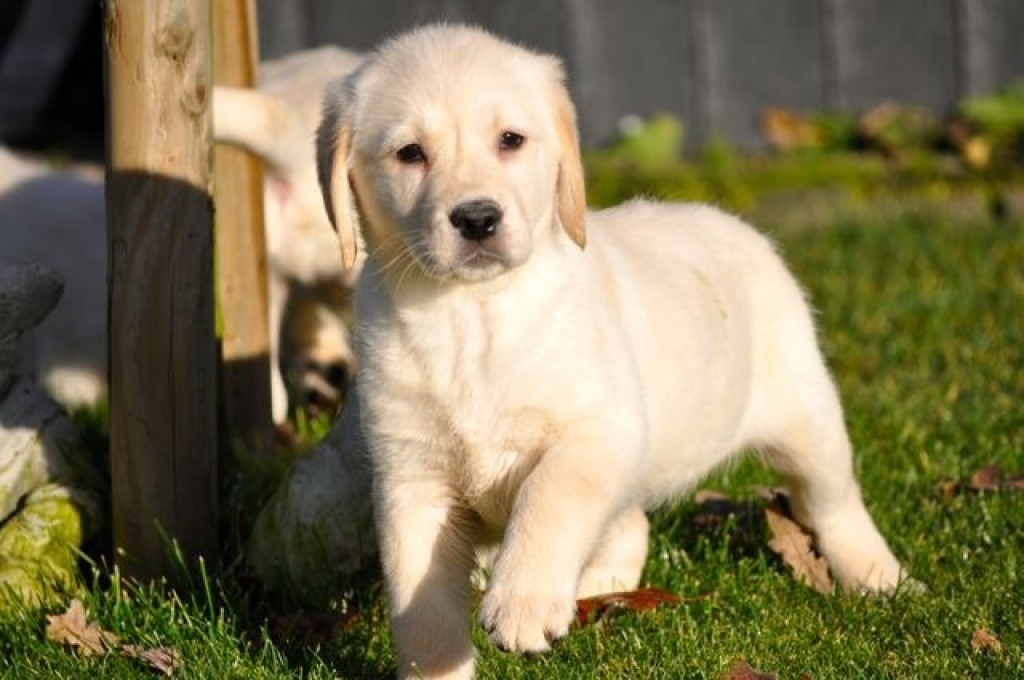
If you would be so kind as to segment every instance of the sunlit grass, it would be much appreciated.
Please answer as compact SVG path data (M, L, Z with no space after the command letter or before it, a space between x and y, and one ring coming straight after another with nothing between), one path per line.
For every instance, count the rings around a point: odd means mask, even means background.
M795 582L738 517L717 531L695 527L690 499L656 514L645 583L681 594L682 605L641 614L626 614L571 634L548 655L527 659L502 654L488 645L478 629L480 678L716 678L737 658L784 678L1022 677L1024 664L1024 491L941 493L943 479L965 480L982 465L997 464L1007 473L1024 474L1024 223L991 221L969 224L908 219L835 223L798 231L774 224L771 231L818 312L821 339L843 397L859 475L870 509L895 549L928 591L891 600L821 596ZM79 594L93 618L128 642L176 647L182 654L181 678L376 678L394 672L384 604L375 579L356 585L345 603L354 614L324 634L282 634L281 614L236 568L217 578L201 577L192 594L176 595L159 585L133 586L108 572ZM152 671L116 655L86 661L44 639L45 613L19 607L0 616L0 676L12 678L151 678ZM723 472L707 483L740 499L754 499L753 486L776 483L772 475L752 461ZM991 631L1002 642L1000 651L973 650L970 637L978 627Z

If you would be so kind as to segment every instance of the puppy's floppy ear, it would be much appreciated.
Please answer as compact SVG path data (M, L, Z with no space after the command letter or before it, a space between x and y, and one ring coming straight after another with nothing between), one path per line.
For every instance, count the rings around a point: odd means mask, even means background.
M559 163L556 195L558 216L562 227L569 237L582 249L586 242L585 220L586 202L584 174L577 130L575 109L564 83L564 74L559 64L557 81L553 86L553 101L556 129L559 145Z
M332 82L326 88L321 121L316 134L316 153L317 173L328 217L339 235L343 265L349 271L353 268L357 254L357 219L353 194L350 184L349 175L352 129L352 111L354 104L354 86L351 77Z

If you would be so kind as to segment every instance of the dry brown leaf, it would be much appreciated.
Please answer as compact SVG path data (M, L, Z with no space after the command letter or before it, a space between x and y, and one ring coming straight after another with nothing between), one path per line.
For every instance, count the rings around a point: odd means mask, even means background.
M967 490L978 493L1001 490L1015 491L1024 490L1024 475L1005 475L998 465L988 465L977 470L973 473L970 480L966 485Z
M47 616L46 638L49 640L72 647L85 657L105 654L119 644L119 638L112 633L104 630L95 622L88 623L83 604L76 597L71 602L66 612L58 615Z
M950 501L960 493L960 486L957 481L951 478L947 478L938 483L938 490L941 501Z
M1024 475L1018 475L1008 479L1004 479L1002 488L1014 491L1024 491Z
M760 118L760 126L763 137L774 147L783 151L790 151L796 149L821 147L824 135L820 126L815 123L805 115L792 110L778 107L770 107L764 110Z
M969 489L975 492L996 490L999 489L1002 483L1002 473L999 467L995 465L988 465L977 470L972 476L969 485Z
M965 492L978 493L983 493L1002 490L1011 492L1024 490L1024 475L1005 475L998 465L988 465L976 470L966 482L960 483L953 479L949 478L943 480L938 484L937 489L941 500L948 501Z
M654 609L662 605L667 605L671 606L679 604L681 600L679 596L670 592L653 588L645 588L632 591L610 593L588 598L577 600L576 622L580 627L596 622L612 612L627 611L645 611Z
M167 676L171 676L181 663L179 651L169 648L155 648L149 649L134 645L122 644L118 636L101 628L97 622L88 622L83 604L77 598L72 600L65 613L47 617L46 637L49 640L72 647L83 657L103 655L111 651L118 650L122 656L139 660L146 664L151 668Z
M1002 649L1002 645L1000 640L990 631L984 628L978 628L973 632L970 643L973 650L980 652L992 652L999 653Z
M719 680L776 680L776 674L763 672L752 668L748 663L741 659L736 659L724 675L720 676Z
M765 517L772 536L768 546L792 569L797 580L824 594L833 594L833 585L825 559L814 550L812 537L784 512L778 501L774 501L765 508Z
M176 649L167 647L145 648L135 645L126 644L121 646L120 650L121 656L138 660L144 663L150 668L166 676L172 676L181 664L180 654Z

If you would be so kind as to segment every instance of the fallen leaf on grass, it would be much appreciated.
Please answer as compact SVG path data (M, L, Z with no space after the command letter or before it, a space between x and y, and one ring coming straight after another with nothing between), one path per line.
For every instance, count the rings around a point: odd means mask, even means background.
M824 594L832 594L834 589L825 559L815 551L812 537L789 516L777 498L765 508L765 517L772 536L769 546L792 570L797 580Z
M938 485L939 496L944 501L948 501L966 491L974 493L982 493L1001 490L1016 491L1024 491L1024 475L1005 475L998 465L988 465L976 470L967 482L960 483L953 479L949 478L942 480Z
M674 606L681 602L681 598L676 594L653 588L645 588L632 591L610 593L588 598L577 600L576 622L579 627L596 622L613 612L628 611L645 611L654 609L662 605Z
M752 668L748 663L741 659L736 659L724 675L720 676L719 680L776 680L776 674L763 672Z
M1000 488L1002 484L1002 473L999 467L995 465L989 465L979 469L972 475L969 486L969 489L973 491L985 491L996 490Z
M114 634L101 628L97 622L88 623L83 604L77 598L72 600L66 612L62 614L47 616L46 638L52 641L69 646L75 649L84 657L104 654L119 645L119 638Z
M997 465L990 465L979 469L973 474L968 488L972 491L980 492L1003 489L1008 490L1024 490L1024 475L1006 475Z
M999 653L1002 649L1002 645L1000 640L990 631L984 628L978 628L973 632L970 643L973 650L980 652L992 652Z
M941 501L950 501L960 493L960 486L957 481L951 478L946 478L941 481L938 486L938 490Z
M748 502L740 503L717 491L701 490L694 496L699 505L699 512L694 521L698 526L714 528L721 525L724 517L740 517L746 514L759 523L762 515L772 537L768 545L792 570L798 580L824 594L832 594L834 589L826 561L815 549L813 538L794 520L790 509L788 492L782 487L754 487L754 495L769 502L762 511L760 504ZM760 547L760 531L757 543Z
M147 649L139 646L126 644L120 647L120 654L127 658L135 659L144 663L152 669L166 676L172 676L181 664L180 654L176 649L164 647Z
M117 635L101 628L97 622L88 622L83 604L79 599L74 598L65 613L47 617L46 639L72 647L83 657L103 655L115 650L125 657L139 660L154 670L169 676L181 665L180 653L175 649L162 647L150 649L128 644L122 644Z

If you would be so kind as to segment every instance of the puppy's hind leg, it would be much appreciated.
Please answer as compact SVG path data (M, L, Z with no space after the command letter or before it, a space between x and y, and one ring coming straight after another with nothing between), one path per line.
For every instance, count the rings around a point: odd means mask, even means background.
M577 586L577 598L581 599L607 593L633 590L639 582L647 553L649 524L642 508L634 506L621 513L609 526L584 568Z
M277 424L283 424L287 420L289 403L287 390L281 370L280 357L281 328L288 295L288 285L281 275L272 271L268 271L268 308L271 408L273 421Z
M844 589L850 591L893 592L905 574L866 510L853 470L851 448L836 391L822 363L814 368L805 367L794 382L798 389L775 400L780 410L776 431L768 438L767 460L787 478L793 512L798 521L816 535L818 546Z

